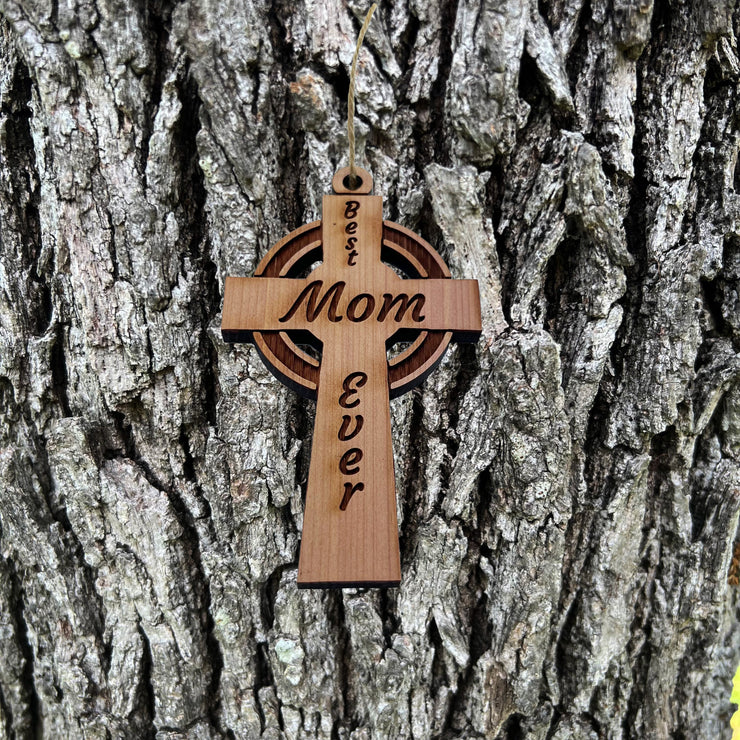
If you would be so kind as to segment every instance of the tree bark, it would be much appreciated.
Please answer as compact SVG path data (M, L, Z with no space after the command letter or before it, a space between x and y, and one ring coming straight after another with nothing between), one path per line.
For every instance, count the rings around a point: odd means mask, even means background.
M455 276L480 283L484 331L478 346L456 346L422 387L392 403L403 581L399 589L298 591L295 583L314 408L270 377L252 347L224 345L219 332L224 277L252 274L261 255L287 232L320 216L321 196L346 158L347 70L366 5L355 0L268 3L0 0L0 738L548 738L717 738L729 734L731 678L740 653L736 590L727 584L740 507L740 221L738 12L733 1L599 0L415 0L382 4L368 31L357 80L359 163L371 170L389 218L417 231L439 249Z

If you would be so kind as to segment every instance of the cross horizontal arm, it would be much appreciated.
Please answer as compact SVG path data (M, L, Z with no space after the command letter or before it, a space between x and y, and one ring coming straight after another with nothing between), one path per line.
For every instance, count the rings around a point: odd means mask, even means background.
M482 331L479 290L477 280L463 279L405 279L399 281L400 291L410 296L421 294L425 297L423 308L419 312L420 321L415 321L413 311L407 311L398 328L416 328L429 331L452 331L454 339L458 341L475 341ZM389 311L387 320L396 320L398 313L396 306L403 308L399 300Z
M386 324L386 335L390 336L401 328L434 331L452 331L457 340L474 340L481 331L480 305L477 280L402 279L392 276L361 287L341 281L275 278L226 278L222 332L225 341L242 341L255 331L309 330L320 336L324 326L380 322Z
M249 340L253 331L279 331L296 328L304 328L278 321L284 315L307 282L306 280L282 278L259 278L226 277L221 329L224 341L242 341Z

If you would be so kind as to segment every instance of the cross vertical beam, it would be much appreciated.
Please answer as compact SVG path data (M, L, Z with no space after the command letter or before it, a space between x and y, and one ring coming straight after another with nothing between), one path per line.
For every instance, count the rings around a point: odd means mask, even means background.
M322 343L322 352L315 423L298 574L298 586L367 586L396 585L401 581L391 436L386 349L389 328L385 322L377 320L375 304L380 296L375 284L381 279L397 279L380 261L382 234L382 198L368 195L348 196L328 195L323 198L323 263L314 273L319 279L326 273L325 283L345 282L348 295L365 296L348 300L341 320L324 322L314 330Z

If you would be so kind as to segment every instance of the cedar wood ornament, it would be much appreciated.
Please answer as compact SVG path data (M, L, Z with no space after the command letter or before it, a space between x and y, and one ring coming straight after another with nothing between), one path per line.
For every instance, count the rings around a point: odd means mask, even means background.
M226 277L221 335L226 342L253 342L266 365L277 378L306 397L316 400L316 414L298 572L298 587L395 586L401 581L389 400L420 384L440 361L451 340L474 342L482 330L477 280L452 280L445 262L428 243L404 227L382 219L382 198L372 195L372 176L359 167L354 182L347 167L333 177L333 194L323 197L322 220L307 224L282 239L262 258L253 278ZM386 350L401 340L411 344L389 362ZM299 347L308 344L320 349L320 362ZM303 277L315 262L322 263Z

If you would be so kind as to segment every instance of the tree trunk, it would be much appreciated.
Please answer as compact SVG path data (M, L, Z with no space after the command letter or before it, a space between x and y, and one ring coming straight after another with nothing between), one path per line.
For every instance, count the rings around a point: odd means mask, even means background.
M738 11L732 1L598 0L442 0L383 3L369 28L357 81L359 163L371 170L389 218L415 230L439 249L455 276L480 283L484 332L477 346L456 346L422 387L392 403L403 579L400 589L297 590L296 575L314 407L272 379L252 347L224 345L218 332L225 275L252 275L258 259L287 232L320 216L321 197L346 159L347 70L366 5L356 0L295 3L0 0L0 738L548 738L717 738L729 735L729 684L740 653L736 590L727 584L740 507L740 222Z

